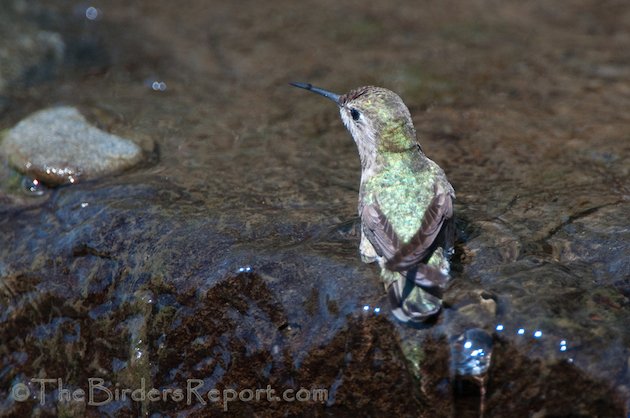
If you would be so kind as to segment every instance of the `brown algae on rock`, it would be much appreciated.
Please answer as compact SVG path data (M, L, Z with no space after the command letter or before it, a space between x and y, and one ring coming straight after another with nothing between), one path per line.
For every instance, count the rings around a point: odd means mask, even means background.
M142 149L132 141L105 132L91 125L76 108L63 106L38 111L20 122L6 133L0 145L0 154L9 160L10 164L23 173L51 185L74 183L80 180L95 178L121 171L138 163L142 157Z

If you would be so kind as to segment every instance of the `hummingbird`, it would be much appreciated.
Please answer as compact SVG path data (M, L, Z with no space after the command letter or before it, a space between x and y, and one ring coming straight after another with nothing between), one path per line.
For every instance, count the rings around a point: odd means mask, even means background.
M442 293L449 281L450 263L454 243L453 204L455 193L444 172L437 164L426 156L418 140L409 110L397 94L385 88L370 86L359 87L341 96L308 83L294 82L290 85L324 96L337 104L343 122L357 146L361 165L358 211L361 221L360 255L363 262L380 265L382 280L392 306L392 314L403 323L420 323L438 315L442 306Z

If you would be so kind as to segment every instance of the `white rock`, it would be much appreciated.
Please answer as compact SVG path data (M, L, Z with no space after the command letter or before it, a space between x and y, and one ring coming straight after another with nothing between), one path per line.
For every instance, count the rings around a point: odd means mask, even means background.
M131 167L142 159L142 149L131 141L105 132L89 124L76 108L70 107L54 107L37 112L18 123L15 127L8 131L0 144L0 153L9 159L9 162L19 170L50 185L73 183L83 179L94 178L114 173Z

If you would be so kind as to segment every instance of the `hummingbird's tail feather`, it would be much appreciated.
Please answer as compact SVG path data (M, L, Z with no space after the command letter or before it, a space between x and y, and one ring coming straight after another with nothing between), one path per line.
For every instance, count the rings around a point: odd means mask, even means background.
M419 264L416 269L410 270L409 273L414 276L412 278L416 285L429 292L434 294L439 297L442 297L442 292L446 287L450 278L447 274L445 274L437 268L426 264Z
M442 302L440 298L417 286L413 280L408 280L404 275L399 275L398 279L391 282L387 285L387 291L390 302L392 306L392 312L397 319L402 322L420 323L426 321L437 314L440 311Z

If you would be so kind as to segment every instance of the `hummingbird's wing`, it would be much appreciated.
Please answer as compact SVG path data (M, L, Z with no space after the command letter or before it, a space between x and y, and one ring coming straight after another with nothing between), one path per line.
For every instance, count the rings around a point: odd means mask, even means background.
M388 260L392 259L401 246L400 241L391 224L385 215L381 210L378 201L372 204L364 206L361 217L363 226L365 226L364 231L368 239L372 244L378 255Z
M425 213L419 230L407 243L403 243L397 236L391 224L387 219L386 215L382 212L377 201L364 207L362 213L362 220L367 230L368 239L371 241L377 252L387 260L386 267L394 271L406 271L421 262L427 256L446 219L452 218L452 195L436 186L435 195Z
M429 253L430 249L441 229L445 220L451 218L453 213L452 204L452 198L449 193L442 192L435 195L433 199L425 213L422 223L418 231L411 239L408 243L401 247L392 259L388 259L387 267L396 271L402 271L406 270L422 261Z

